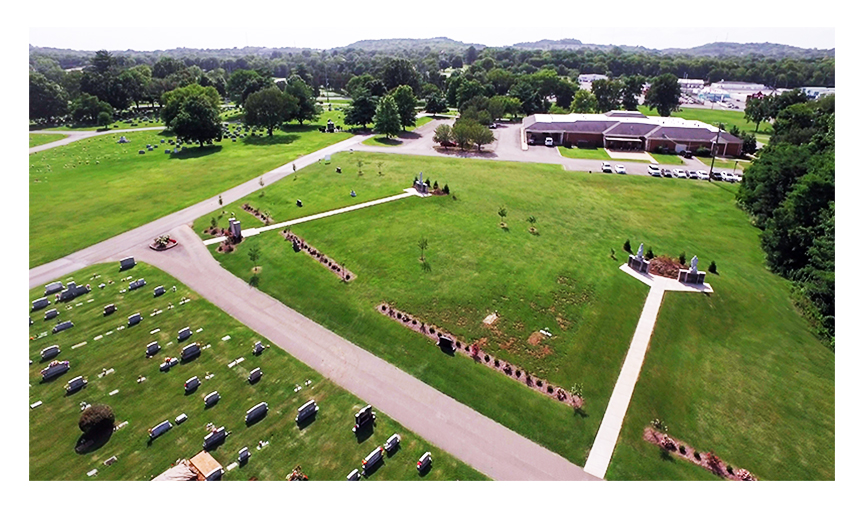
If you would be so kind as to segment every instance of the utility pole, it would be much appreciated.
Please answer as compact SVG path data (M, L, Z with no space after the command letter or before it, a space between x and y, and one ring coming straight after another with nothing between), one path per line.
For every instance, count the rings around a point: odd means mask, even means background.
M714 148L712 150L712 160L709 172L709 181L711 181L712 175L716 157L718 143L720 134L724 128L722 123L718 123L718 130L717 134L715 138Z

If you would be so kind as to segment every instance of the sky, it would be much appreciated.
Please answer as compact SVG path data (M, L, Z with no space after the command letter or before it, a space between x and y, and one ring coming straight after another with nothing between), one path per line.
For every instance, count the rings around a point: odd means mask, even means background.
M331 48L342 46L364 39L417 38L446 37L468 43L477 43L489 46L501 46L544 39L575 38L585 43L642 46L650 48L689 48L714 42L760 43L764 42L777 43L807 48L835 48L834 28L779 28L723 27L679 28L671 30L641 27L613 28L589 27L457 27L413 27L407 30L396 24L376 27L341 27L330 32L312 28L286 30L273 27L185 27L182 31L172 27L139 29L134 27L99 28L85 27L69 27L31 28L29 38L30 45L81 50L128 50L150 51L184 47L190 48L279 47Z

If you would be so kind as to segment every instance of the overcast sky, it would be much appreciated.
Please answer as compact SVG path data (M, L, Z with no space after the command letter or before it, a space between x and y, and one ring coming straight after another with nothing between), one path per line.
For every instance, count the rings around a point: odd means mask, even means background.
M834 48L834 28L686 28L664 29L631 27L627 28L586 28L478 27L462 28L418 27L402 31L397 25L364 28L342 27L329 31L319 29L249 28L238 27L224 28L146 28L30 28L30 45L83 50L121 50L132 49L141 51L162 50L180 47L197 48L228 48L249 46L330 48L342 46L364 39L447 37L468 43L477 43L489 46L504 46L522 42L550 39L575 38L585 43L642 46L650 48L689 48L713 42L759 43L763 42L778 43L808 48Z

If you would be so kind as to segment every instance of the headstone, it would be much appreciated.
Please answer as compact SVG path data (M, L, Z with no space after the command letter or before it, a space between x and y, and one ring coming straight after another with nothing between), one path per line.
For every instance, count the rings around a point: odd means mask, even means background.
M139 155L144 154L145 154L145 150L139 150L138 153Z
M65 321L58 324L52 329L52 333L57 333L62 331L73 327L75 325L70 321Z
M129 327L133 326L137 324L142 321L142 317L139 312L134 314L129 316L128 319L128 325Z
M361 476L358 470L359 469L355 469L350 472L346 478L349 481L359 481Z
M171 423L167 419L159 424L150 429L148 433L151 439L154 439L168 431L172 427Z
M295 422L300 422L305 419L316 414L320 410L314 400L310 400L304 404L298 409L298 413L295 419Z
M164 372L168 370L177 364L180 361L176 358L170 358L170 359L160 364L160 371Z
M239 451L238 456L238 462L242 463L248 461L251 455L249 451L248 452L248 447L244 447Z
M201 385L200 381L197 376L193 376L187 380L184 384L184 388L186 393L190 393L196 389Z
M256 421L262 418L267 415L268 409L268 405L266 402L262 402L250 408L246 413L245 420L246 424Z
M261 341L257 341L254 346L253 349L253 354L257 356L258 355L259 355L263 352L265 348L262 344Z
M369 454L365 458L362 462L364 473L369 470L380 461L383 457L384 450L383 447L379 446Z
M204 439L204 443L203 448L206 450L213 448L224 442L227 436L227 432L223 426L209 433Z
M63 290L63 284L60 280L49 284L45 286L45 294L46 296L57 293Z
M58 316L59 314L58 310L56 309L52 309L45 312L44 320L49 320L54 318Z
M418 461L417 466L417 471L421 471L431 465L432 457L430 452L425 452Z
M61 351L59 345L55 345L48 347L44 348L40 353L41 359L45 360L46 359L50 359L58 355Z
M175 420L175 424L179 425L186 421L188 418L186 414L182 413L176 417Z
M374 421L376 418L376 413L372 409L372 405L367 405L355 414L355 424L352 431L356 433L356 432L367 424Z
M353 190L351 190L350 196L352 197L356 197L356 192Z
M130 282L128 286L129 290L134 290L142 287L147 284L146 283L146 282L143 278L139 278L138 280Z
M258 381L262 376L263 374L260 368L260 367L252 370L248 376L248 380L250 383L254 383Z
M78 390L84 387L88 383L82 376L78 376L67 382L66 391L70 393Z
M50 300L49 302L47 298L43 297L32 302L32 307L31 311L34 311L42 309L50 305Z
M67 361L59 362L61 361L54 361L47 367L41 371L42 379L48 379L64 373L70 369L69 362Z
M186 360L191 359L200 355L200 348L197 343L193 343L186 346L182 349L181 354L181 359Z
M241 221L234 219L230 220L229 219L230 229L232 236L235 240L239 240L242 238L241 225Z
M301 200L299 199L297 199L296 203L297 207L302 207L303 205Z
M160 285L154 289L154 297L156 297L160 296L165 293L165 291L164 286L162 286Z
M438 346L445 350L453 348L454 343L452 339L448 335L439 334L438 341Z
M106 316L111 314L115 312L117 307L113 304L108 304L110 305L106 305L103 309L103 316Z
M214 405L219 401L221 397L218 392L219 391L214 391L204 397L205 408L210 407Z
M178 342L180 342L184 341L190 337L191 337L192 333L189 327L186 327L178 331Z
M161 346L155 341L154 341L146 345L146 356L152 356L156 354L161 348Z
M393 434L385 443L383 447L387 452L391 452L398 447L401 441L401 438L399 434Z
M130 257L123 258L120 262L120 269L121 271L129 269L135 266L136 264L135 258L130 256Z

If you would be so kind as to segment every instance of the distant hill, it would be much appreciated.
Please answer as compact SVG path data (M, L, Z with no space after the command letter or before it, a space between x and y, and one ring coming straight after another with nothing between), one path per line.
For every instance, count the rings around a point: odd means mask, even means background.
M778 58L790 57L795 58L835 57L835 49L808 49L787 45L771 43L730 43L718 42L707 44L692 48L651 49L640 46L586 44L577 39L571 39L551 40L545 39L539 41L513 44L512 47L527 50L535 49L544 50L573 50L586 49L608 52L616 47L624 52L635 52L666 55L687 55L701 57L738 57L750 55L757 55Z
M545 39L534 42L525 42L512 45L513 48L517 48L523 50L532 50L536 49L543 50L577 50L581 49L603 51L605 52L617 48L625 52L632 52L655 53L658 51L639 46L586 44L577 39L571 39L551 40Z
M391 39L369 40L362 40L336 49L341 50L351 48L358 50L382 52L413 51L423 50L424 48L429 47L430 51L463 51L472 45L479 51L487 46L486 45L465 43L444 37L435 37L437 38L417 39Z

